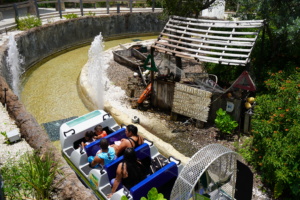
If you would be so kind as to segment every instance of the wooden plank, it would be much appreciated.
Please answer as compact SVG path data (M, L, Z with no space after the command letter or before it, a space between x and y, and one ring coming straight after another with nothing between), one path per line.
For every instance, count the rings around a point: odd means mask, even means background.
M192 38L188 37L178 36L166 33L161 33L162 36L164 36L176 38L182 40L187 40L193 42L200 42L208 44L223 45L228 45L228 42L217 40L219 41L209 40L205 40L196 38ZM251 47L253 46L253 42L232 42L231 41L230 46L237 46L242 47L246 46L247 47ZM166 39L162 37L161 37L158 39Z
M209 110L209 106L211 102L211 99L212 93L185 85L183 84L177 83L175 84L174 95L173 104L172 108L172 112L180 114L205 122L207 121Z
M167 38L162 39L165 40L169 42L172 42L184 45L188 45L194 47L202 48L206 49L221 50L225 50L225 48L223 47L210 46L201 44L190 43L182 42L178 40L174 40ZM226 48L227 51L245 52L249 53L252 50L250 49L233 48Z
M197 58L201 60L201 61L204 60L208 62L219 63L229 64L230 63L233 65L243 65L243 67L246 63L246 61L244 60L240 60L226 59L212 58L214 57L201 56L193 54L189 54L184 52L180 52L172 50L162 47L153 45L152 47L156 48L158 50L163 53L166 53L170 55L177 56L184 58L191 59Z
M192 28L188 28L184 26L180 26L171 24L167 24L168 27L172 27L173 28L189 30L199 32L201 32L215 34L222 34L227 35L225 34L230 35L230 34L239 35L258 35L258 33L256 32L234 32L234 33L227 31L219 31L203 29L199 28L200 29Z
M223 56L239 58L248 58L248 53L247 55L239 54L220 53L211 51L208 51L198 50L190 48L183 47L176 45L175 45L168 43L157 41L156 40L155 44L159 44L172 48L170 47L183 50L190 52L200 53L202 54L218 56ZM185 43L185 45L189 46L189 43Z
M260 23L261 27L264 22L264 20L251 20L235 21L219 20L207 20L203 19L189 18L177 16L172 16L171 18L183 20L190 21L192 21L204 23L206 22L207 23L226 23L230 24L231 23L248 24L252 24L259 25Z
M253 38L246 38L230 37L223 37L219 36L207 35L200 34L187 32L174 29L169 28L165 28L165 30L172 32L177 33L193 36L204 38L214 39L218 40L222 40L237 41L248 41L253 42L256 40Z
M194 26L208 27L219 28L252 28L260 28L261 26L261 24L254 25L249 23L250 24L242 25L242 23L233 22L235 23L228 22L220 23L216 22L204 23L198 23L186 22L170 19L172 23L179 24L188 24Z

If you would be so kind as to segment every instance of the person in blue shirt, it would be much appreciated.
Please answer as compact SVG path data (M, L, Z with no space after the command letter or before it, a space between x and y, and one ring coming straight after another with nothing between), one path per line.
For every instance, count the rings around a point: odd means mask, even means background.
M103 166L108 164L112 162L116 158L115 151L113 147L109 147L108 139L104 138L100 141L100 146L101 150L99 150L93 160L89 158L90 166L93 167L97 166L99 164Z

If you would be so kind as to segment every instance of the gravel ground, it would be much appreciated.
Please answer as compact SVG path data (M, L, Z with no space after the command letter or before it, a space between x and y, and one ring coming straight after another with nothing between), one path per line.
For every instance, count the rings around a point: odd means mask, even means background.
M23 138L21 141L16 142L12 144L6 144L6 139L1 133L0 135L0 168L9 158L13 157L17 157L21 155L26 152L31 151L32 149ZM15 129L18 129L14 122L9 116L5 108L0 103L0 133L5 132L7 133Z

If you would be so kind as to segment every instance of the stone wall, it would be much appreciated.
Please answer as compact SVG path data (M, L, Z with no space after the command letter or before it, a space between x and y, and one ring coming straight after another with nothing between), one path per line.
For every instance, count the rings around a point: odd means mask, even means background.
M136 35L157 34L162 30L166 22L159 19L160 13L129 13L125 14L120 14L101 16L88 16L71 20L61 21L35 28L23 32L15 36L19 52L24 58L24 62L22 65L23 72L27 70L33 65L58 52L90 42L101 32L105 40L123 37L128 37ZM0 75L4 76L8 81L9 71L5 60L7 49L1 47L0 52Z

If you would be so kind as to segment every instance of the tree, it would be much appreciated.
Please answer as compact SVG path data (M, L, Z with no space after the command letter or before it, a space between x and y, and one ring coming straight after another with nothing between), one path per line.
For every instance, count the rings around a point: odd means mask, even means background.
M193 17L198 18L202 10L209 8L217 3L219 3L218 0L158 0L161 4L164 9L164 14L167 16L172 15L176 15L186 17Z
M257 45L252 55L253 65L256 75L259 81L263 82L264 77L266 77L268 71L274 72L282 70L286 67L288 62L294 65L300 65L300 34L299 30L300 22L300 0L292 0L288 1L284 0L239 0L239 10L237 14L243 19L266 19L265 30L265 35L261 34L258 38Z

